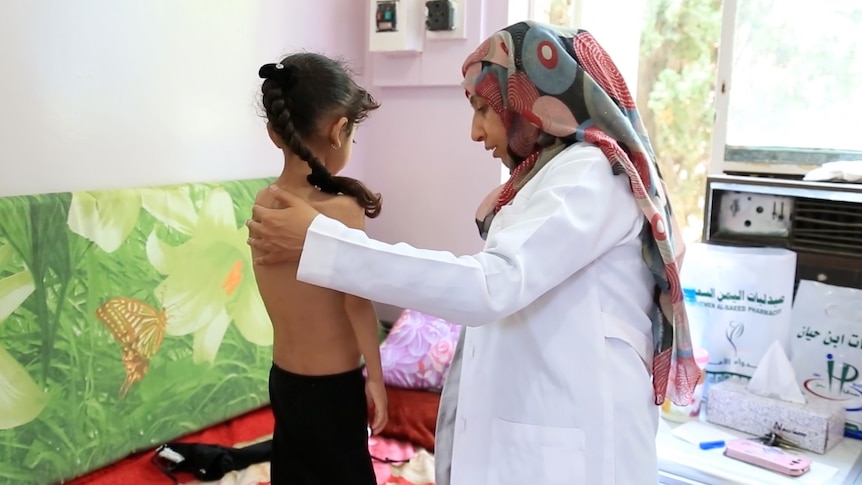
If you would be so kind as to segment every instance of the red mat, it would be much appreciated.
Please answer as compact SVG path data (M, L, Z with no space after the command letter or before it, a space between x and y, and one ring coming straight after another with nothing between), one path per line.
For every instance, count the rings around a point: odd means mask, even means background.
M152 449L128 457L112 465L66 483L70 485L173 485L173 482L150 462L153 453ZM170 441L194 442L232 446L240 442L247 442L272 433L274 422L270 407L265 407L176 440ZM179 473L177 479L188 481L194 479L192 475L185 476Z

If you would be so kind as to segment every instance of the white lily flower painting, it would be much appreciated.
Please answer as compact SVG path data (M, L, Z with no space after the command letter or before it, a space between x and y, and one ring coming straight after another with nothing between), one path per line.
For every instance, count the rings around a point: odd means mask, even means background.
M244 221L250 216L255 194L272 181L260 179L220 183L134 188L0 198L0 483L53 483L64 482L127 456L260 407L268 402L267 382L271 361L272 328L256 284Z

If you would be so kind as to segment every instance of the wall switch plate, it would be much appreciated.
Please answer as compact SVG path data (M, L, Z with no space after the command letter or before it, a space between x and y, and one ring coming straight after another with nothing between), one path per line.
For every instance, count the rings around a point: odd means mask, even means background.
M425 2L426 12L425 35L426 39L433 40L443 40L447 39L452 40L466 39L465 26L466 0L430 0Z
M393 1L379 1L377 4L377 8L375 14L377 32L396 32L398 27L397 6L397 2Z
M369 0L368 20L369 36L368 48L370 52L397 55L403 54L414 55L422 52L425 38L425 19L424 4L419 0Z
M790 197L738 192L722 192L718 212L718 231L727 234L754 235L781 237L785 237L789 235L791 221L793 213L794 199Z

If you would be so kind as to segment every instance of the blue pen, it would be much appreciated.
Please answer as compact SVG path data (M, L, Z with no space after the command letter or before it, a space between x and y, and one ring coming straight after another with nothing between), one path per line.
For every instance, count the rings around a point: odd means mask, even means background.
M844 436L848 438L855 439L862 439L862 430L854 430L849 428L845 428L844 432Z
M723 439L719 441L703 442L699 443L699 448L703 450L708 450L717 448L721 448L725 446L725 442Z

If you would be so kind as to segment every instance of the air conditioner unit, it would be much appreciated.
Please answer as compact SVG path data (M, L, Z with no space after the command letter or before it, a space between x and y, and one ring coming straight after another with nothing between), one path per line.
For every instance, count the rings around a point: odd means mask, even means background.
M708 243L744 246L762 246L787 248L797 253L797 280L802 279L818 281L839 286L862 288L862 185L842 183L813 182L753 176L713 175L707 180L703 241Z

